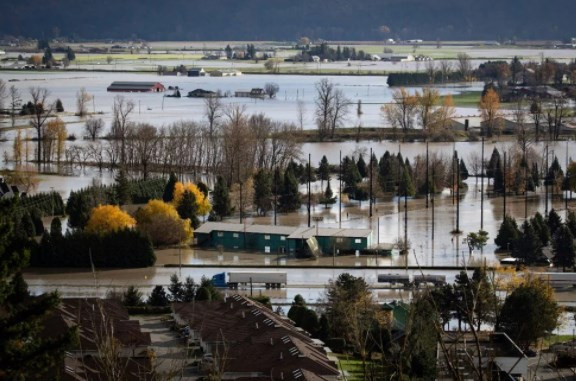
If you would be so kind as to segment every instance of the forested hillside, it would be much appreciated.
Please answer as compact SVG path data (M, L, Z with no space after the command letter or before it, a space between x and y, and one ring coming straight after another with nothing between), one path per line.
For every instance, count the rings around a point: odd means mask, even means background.
M373 40L388 38L441 40L562 39L576 36L573 20L576 9L576 1L572 0L433 0L242 0L213 0L209 1L187 0L43 0L3 1L0 16L0 35L8 35L45 38L63 36L90 39L113 38L138 38L153 40L292 40L302 36L332 40ZM387 25L391 33L381 33L381 25Z

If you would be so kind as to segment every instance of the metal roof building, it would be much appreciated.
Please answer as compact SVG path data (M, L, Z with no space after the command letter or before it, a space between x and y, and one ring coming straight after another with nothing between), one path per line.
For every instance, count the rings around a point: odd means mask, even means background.
M309 244L316 242L320 251L325 254L330 254L336 251L352 251L368 249L372 244L372 229L340 229L326 228L261 225L215 222L206 222L195 230L195 239L196 245L201 247L218 248L225 250L237 250L270 253L296 253L312 249Z
M123 81L114 81L107 89L108 92L163 92L166 90L163 84L159 82L145 82Z

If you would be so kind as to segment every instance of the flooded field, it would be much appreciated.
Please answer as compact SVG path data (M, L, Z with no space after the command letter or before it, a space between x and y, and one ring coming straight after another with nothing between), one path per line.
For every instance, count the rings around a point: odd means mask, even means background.
M68 133L74 133L78 138L84 135L83 129L84 121L73 115L76 111L76 94L82 86L94 98L88 105L88 112L99 113L105 124L105 133L110 129L114 97L120 95L133 101L136 107L130 117L132 122L148 122L158 127L183 120L205 121L204 108L204 98L186 98L188 92L199 88L212 91L220 91L231 96L221 99L224 105L245 105L247 114L264 113L276 121L290 122L298 125L299 103L303 106L303 126L306 130L315 128L314 117L316 91L314 85L324 77L318 76L246 75L236 77L164 77L152 74L88 72L0 72L0 79L18 88L25 103L29 97L29 87L43 87L49 89L51 101L61 100L66 111L61 117L67 124ZM349 114L345 125L354 126L361 125L367 127L382 126L384 122L380 109L383 104L392 100L392 90L386 85L386 77L356 76L329 77L350 101ZM165 88L179 86L183 98L169 98L160 93L121 93L107 92L107 87L114 81L158 81L164 84ZM234 98L235 91L262 88L270 81L279 84L279 91L275 99ZM462 85L450 85L436 87L441 94L455 94L462 91L482 90L481 82ZM476 110L460 109L456 111L462 115L476 114ZM362 102L362 117L357 119L356 104ZM0 128L11 126L7 117L3 122L0 118ZM28 118L20 118L18 124L28 124ZM410 91L420 90L411 87ZM166 94L173 93L169 89Z

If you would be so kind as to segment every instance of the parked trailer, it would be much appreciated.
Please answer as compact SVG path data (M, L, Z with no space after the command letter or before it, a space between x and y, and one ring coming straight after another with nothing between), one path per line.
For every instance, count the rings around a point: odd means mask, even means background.
M400 284L406 287L410 286L410 279L409 275L395 274L379 274L378 277L378 283L388 283L392 288L392 286Z
M444 286L446 283L446 276L444 275L434 275L430 274L432 275L414 275L414 279L413 282L415 287L419 287L422 284L432 284L436 287Z
M241 285L245 286L250 285L265 285L266 288L280 288L287 285L287 273L283 272L229 272L227 273L220 273L213 276L212 279L213 284L217 287L226 287L236 289Z
M548 284L553 287L576 287L576 273L551 272L537 272L530 275L540 279Z

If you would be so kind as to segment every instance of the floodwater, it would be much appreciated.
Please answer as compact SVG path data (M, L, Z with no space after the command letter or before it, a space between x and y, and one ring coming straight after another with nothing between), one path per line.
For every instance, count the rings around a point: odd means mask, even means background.
M351 102L346 125L381 126L383 121L380 109L383 103L390 102L392 98L392 92L386 83L386 76L346 76L332 77L310 76L254 75L221 78L211 77L189 77L159 76L155 74L86 72L0 72L0 78L19 89L23 101L29 101L29 88L39 86L50 90L50 100L60 99L67 112L60 117L67 123L68 132L73 133L78 137L83 136L83 120L73 115L76 111L76 94L83 86L93 99L88 106L88 112L103 113L97 116L105 121L106 131L110 128L112 117L112 108L115 96L120 95L134 102L136 107L130 117L133 122L148 122L158 127L182 120L200 121L204 119L204 99L184 97L188 92L198 88L230 94L233 96L221 99L224 105L245 105L247 114L264 113L274 120L298 124L299 102L303 103L303 128L308 129L315 128L314 119L314 100L316 95L315 84L323 78L327 78L335 84ZM110 93L105 90L114 81L160 81L167 87L177 85L181 90L183 98L165 98L162 93ZM235 91L262 87L269 82L275 82L280 86L276 99L263 99L237 98L233 97ZM438 86L438 91L442 94L455 94L461 91L482 90L482 83L469 83L471 84ZM357 102L362 101L362 117L357 119ZM7 118L0 127L11 126ZM463 109L458 111L465 115L471 111ZM19 123L29 123L25 117ZM410 91L419 90L411 87Z

